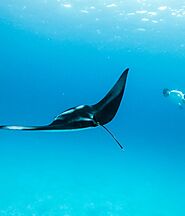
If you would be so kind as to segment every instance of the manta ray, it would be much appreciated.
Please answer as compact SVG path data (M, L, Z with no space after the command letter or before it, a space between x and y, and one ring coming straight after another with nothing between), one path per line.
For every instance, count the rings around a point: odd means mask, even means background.
M113 119L117 112L121 102L124 92L126 84L127 77L129 69L127 68L122 74L118 80L112 88L106 95L106 96L97 103L92 105L84 105L76 106L72 108L66 110L57 116L50 124L42 126L22 126L4 125L0 126L0 129L16 130L33 131L43 131L70 130L87 128L100 126L104 128L114 139L122 150L123 147L115 137L104 125L108 123Z

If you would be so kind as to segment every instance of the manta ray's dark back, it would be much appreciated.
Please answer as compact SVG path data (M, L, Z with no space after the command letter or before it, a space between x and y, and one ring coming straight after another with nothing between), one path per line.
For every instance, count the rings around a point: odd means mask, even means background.
M93 110L95 111L94 116L94 120L100 124L101 125L107 124L109 122L113 119L117 112L121 102L124 92L126 84L127 77L129 69L127 68L122 74L116 83L113 87L102 100L101 100L96 104L92 106Z

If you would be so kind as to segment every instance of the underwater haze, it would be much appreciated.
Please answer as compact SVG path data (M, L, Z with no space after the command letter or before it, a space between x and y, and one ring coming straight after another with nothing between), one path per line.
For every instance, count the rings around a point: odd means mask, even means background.
M0 216L164 216L185 215L185 137L184 133L185 109L179 109L178 105L172 103L162 95L163 88L176 89L185 92L185 2L181 0L159 0L155 1L149 0L96 0L0 0L0 125L47 125L59 114L68 108L83 104L95 104L109 91L126 67L130 68L125 91L123 99L116 116L107 126L123 146L124 150L120 149L112 138L100 127L78 131L50 133L0 130Z

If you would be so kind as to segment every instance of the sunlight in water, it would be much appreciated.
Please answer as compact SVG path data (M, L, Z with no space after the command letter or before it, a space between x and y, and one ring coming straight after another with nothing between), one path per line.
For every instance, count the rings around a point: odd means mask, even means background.
M74 0L69 1L63 0L49 1L45 0L41 1L27 1L23 0L15 1L8 0L0 2L0 11L1 11L12 19L16 26L22 27L26 27L38 34L44 34L51 38L57 38L61 40L67 37L72 39L71 32L73 31L76 36L82 39L86 39L87 33L90 34L91 41L97 41L97 36L99 44L111 43L123 47L123 41L131 45L132 43L135 48L140 48L140 44L143 45L144 41L140 40L140 35L138 39L139 42L136 44L129 35L135 32L146 33L145 37L148 37L148 44L150 41L150 34L155 35L156 39L160 37L160 34L167 33L168 37L165 43L173 41L174 34L173 33L169 35L167 32L173 30L174 32L181 28L184 29L185 13L185 5L183 1L174 2L170 1L166 4L162 1L147 1L143 0L121 1L116 0L114 1L78 1ZM180 44L174 44L178 50L180 48ZM146 45L151 49L153 49L151 43ZM110 28L103 28L107 25ZM171 23L174 23L172 28Z

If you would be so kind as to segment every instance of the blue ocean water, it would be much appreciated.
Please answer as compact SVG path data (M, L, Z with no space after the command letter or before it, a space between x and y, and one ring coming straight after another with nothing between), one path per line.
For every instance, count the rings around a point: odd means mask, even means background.
M116 117L107 126L124 146L124 151L120 150L114 141L103 129L98 127L81 131L50 133L40 132L0 131L0 216L149 216L164 216L185 215L184 201L185 189L185 137L184 133L185 111L162 96L162 88L179 89L185 92L185 36L185 1L160 1L143 0L121 1L41 0L36 1L16 0L1 0L0 9L0 125L44 125L50 123L54 117L66 109L81 104L93 104L99 101L113 85L126 67L130 68L125 94Z

